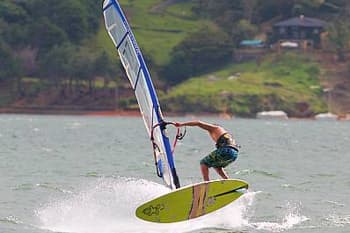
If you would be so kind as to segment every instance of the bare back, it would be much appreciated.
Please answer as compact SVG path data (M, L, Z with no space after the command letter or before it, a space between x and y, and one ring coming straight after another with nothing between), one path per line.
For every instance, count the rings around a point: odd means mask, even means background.
M216 127L209 131L208 132L210 136L214 141L215 142L217 142L220 136L221 136L225 133L227 133L227 131L223 128L219 126L216 126Z
M211 124L202 122L201 122L197 125L200 127L208 131L208 132L210 136L216 144L218 141L218 139L224 134L229 132L222 127L218 125ZM235 144L235 140L233 139L232 139L234 144Z

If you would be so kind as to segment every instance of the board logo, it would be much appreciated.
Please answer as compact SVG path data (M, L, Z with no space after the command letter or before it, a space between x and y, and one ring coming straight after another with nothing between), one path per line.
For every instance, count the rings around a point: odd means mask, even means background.
M214 205L216 201L216 198L214 197L209 197L207 202L207 206Z
M146 215L150 216L155 215L159 215L160 211L164 209L164 204L158 204L155 206L151 205L144 209L142 212Z

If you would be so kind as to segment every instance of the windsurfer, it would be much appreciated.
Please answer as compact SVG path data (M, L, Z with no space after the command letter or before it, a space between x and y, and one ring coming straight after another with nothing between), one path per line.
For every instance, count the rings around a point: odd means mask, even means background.
M229 178L227 174L224 169L227 165L233 162L237 159L238 153L238 147L234 139L230 133L221 126L201 121L189 121L184 123L176 122L175 125L176 127L189 126L197 126L207 131L212 139L216 142L216 149L209 154L200 161L200 166L202 174L204 181L209 181L209 168L213 167L218 174L224 179L228 179Z

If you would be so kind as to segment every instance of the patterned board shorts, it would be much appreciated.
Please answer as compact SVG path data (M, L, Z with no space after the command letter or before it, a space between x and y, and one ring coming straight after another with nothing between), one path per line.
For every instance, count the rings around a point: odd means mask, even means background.
M212 152L207 156L203 158L200 162L200 164L203 164L209 167L219 168L220 167L225 167L229 164L236 160L238 155L238 151L233 148L229 147L223 147L217 149Z

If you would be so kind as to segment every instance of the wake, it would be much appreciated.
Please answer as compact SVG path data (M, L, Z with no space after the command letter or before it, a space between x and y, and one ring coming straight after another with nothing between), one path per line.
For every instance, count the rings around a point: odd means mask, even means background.
M249 206L252 204L255 193L248 193L242 196L240 199L218 211L202 217L188 221L176 223L166 224L151 223L140 220L135 215L135 209L141 204L147 201L170 191L171 190L162 185L145 180L139 180L120 177L116 179L110 178L101 178L84 188L80 192L73 194L69 194L64 198L51 201L39 209L34 211L39 221L39 228L57 232L93 233L98 232L105 233L128 232L192 232L197 230L206 228L235 229L241 229L249 224L245 216Z
M199 218L183 222L166 224L152 223L140 220L135 215L135 210L138 206L147 201L169 192L171 190L162 185L150 181L139 179L140 180L120 177L118 178L101 178L84 187L79 193L66 193L66 196L49 202L35 212L39 222L37 227L43 229L58 232L91 233L99 232L102 233L116 233L120 232L139 233L163 232L167 233L176 232L202 232L206 229L213 231L226 232L239 231L252 229L257 230L263 230L269 232L281 232L286 231L309 219L300 214L300 209L296 206L291 205L286 206L286 212L280 221L273 222L269 221L251 222L249 216L253 217L254 214L253 205L255 197L262 192L248 192L236 201L229 205L217 211Z

